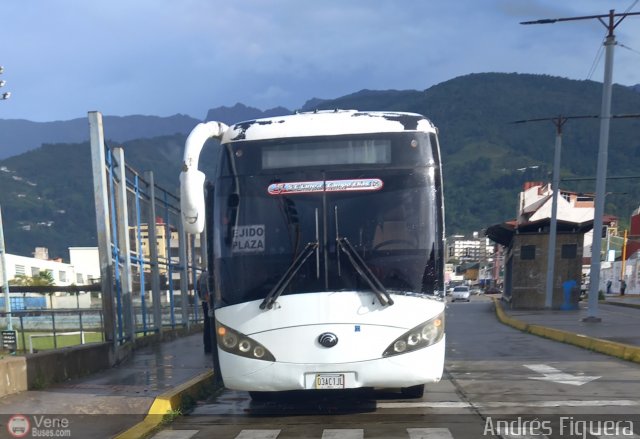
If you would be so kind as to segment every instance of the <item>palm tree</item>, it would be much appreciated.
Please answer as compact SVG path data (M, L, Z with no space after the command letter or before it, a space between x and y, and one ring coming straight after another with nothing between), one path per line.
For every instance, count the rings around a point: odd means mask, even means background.
M11 280L9 282L10 285L33 286L55 286L55 281L52 272L48 270L41 271L35 276L31 277L24 275L17 275ZM43 293L41 294L49 294L50 302L50 306L53 310L52 298L53 292ZM27 293L23 293L23 297Z

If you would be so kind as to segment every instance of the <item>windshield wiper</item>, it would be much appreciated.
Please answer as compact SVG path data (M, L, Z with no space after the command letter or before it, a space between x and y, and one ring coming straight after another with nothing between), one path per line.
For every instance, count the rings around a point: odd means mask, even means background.
M277 299L288 285L307 259L311 256L319 244L317 241L308 243L300 254L297 256L284 274L268 294L260 305L260 309L271 309Z
M392 305L395 303L381 282L369 268L366 263L361 257L346 237L339 237L336 239L339 247L347 255L349 260L359 274L371 288L378 299L381 305Z

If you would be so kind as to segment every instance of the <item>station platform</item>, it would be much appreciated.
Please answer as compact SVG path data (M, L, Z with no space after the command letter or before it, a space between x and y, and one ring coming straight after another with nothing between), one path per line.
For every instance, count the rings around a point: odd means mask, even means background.
M41 390L32 390L0 398L0 437L12 437L9 426L12 416L21 415L27 418L31 432L36 428L57 431L65 437L84 438L141 437L160 423L167 412L177 414L177 409L186 397L195 400L202 388L213 384L212 357L204 353L202 332L134 350L130 358L113 368L82 378L56 384ZM19 435L13 437L32 437ZM9 429L10 436L5 436Z
M607 296L604 301L599 301L596 309L590 309L586 300L580 301L576 310L514 310L509 308L507 304L503 303L496 299L496 311L499 319L504 323L526 332L624 359L640 363L640 294L620 296Z

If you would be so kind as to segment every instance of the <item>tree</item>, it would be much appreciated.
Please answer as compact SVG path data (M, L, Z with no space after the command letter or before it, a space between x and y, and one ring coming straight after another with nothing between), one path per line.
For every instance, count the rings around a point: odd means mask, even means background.
M55 281L52 272L48 270L41 271L35 276L31 277L24 275L17 275L9 281L9 285L32 286L55 286ZM50 307L53 308L52 299L53 292L54 291L40 294L48 294L50 299ZM24 298L25 293L23 293Z

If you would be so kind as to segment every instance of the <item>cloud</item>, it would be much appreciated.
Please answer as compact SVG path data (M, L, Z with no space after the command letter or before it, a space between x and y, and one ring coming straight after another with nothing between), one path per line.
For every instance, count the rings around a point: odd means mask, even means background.
M605 32L599 22L527 26L518 24L525 20L607 12L611 6L624 11L632 1L602 0L461 0L442 2L379 0L328 0L314 3L286 0L225 2L221 0L112 0L106 3L75 0L34 0L3 4L3 15L9 18L0 29L0 40L4 43L1 62L7 70L3 76L13 94L11 105L3 105L0 118L26 118L34 120L51 120L85 116L87 110L99 110L107 114L188 114L202 118L209 108L241 102L264 109L282 105L294 110L311 97L332 98L364 89L423 89L463 74L488 71L539 73L585 79ZM640 83L640 54L621 48L616 49L615 81L631 84ZM624 44L640 53L640 28L631 16L615 30Z

